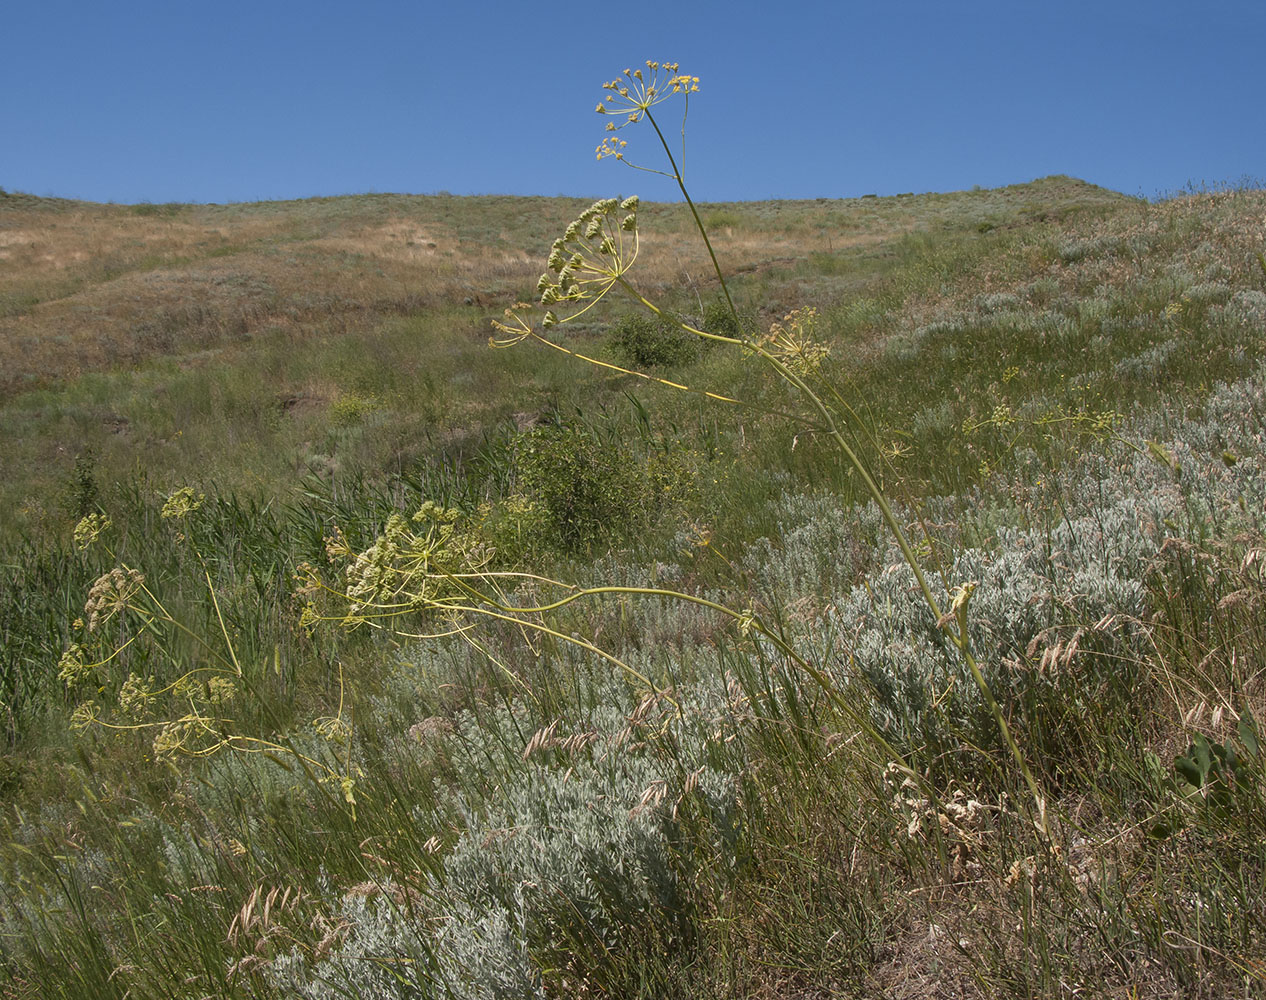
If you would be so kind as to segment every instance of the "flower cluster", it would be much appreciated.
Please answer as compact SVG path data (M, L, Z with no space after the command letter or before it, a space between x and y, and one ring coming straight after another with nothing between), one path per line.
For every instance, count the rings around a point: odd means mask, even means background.
M161 517L165 519L183 519L193 512L200 508L205 500L205 494L195 493L191 487L183 487L170 494L166 500L161 510Z
M813 308L800 308L786 315L782 321L772 324L769 333L761 339L758 345L797 376L805 376L815 373L830 354L830 348L813 340L812 336L817 320L817 310Z
M382 534L366 549L355 556L345 575L345 595L349 603L349 614L343 619L348 628L362 624L370 613L428 609L458 594L454 574L479 571L491 558L493 553L472 536L457 530L461 512L428 501L408 520L398 514L389 517Z
M178 719L170 720L160 726L152 744L152 751L157 758L172 757L182 754L196 755L205 754L208 747L215 748L224 742L217 734L211 719L194 710Z
M348 744L352 737L352 731L350 725L340 717L324 717L314 721L313 726L315 730L322 738L331 743Z
M152 676L147 682L132 673L119 692L118 708L133 721L133 728L153 728L157 730L152 744L154 755L172 757L179 755L200 756L210 755L242 738L229 735L222 709L239 694L238 685L217 668L189 671L168 687L156 690ZM178 717L162 718L166 711L158 708L159 719L152 719L160 696L170 695L171 701L165 704L183 704L188 711Z
M76 706L72 713L70 720L70 728L75 731L82 731L100 720L100 710L95 701L90 699Z
M58 678L71 688L92 676L93 666L85 660L85 651L82 646L76 643L72 643L63 654L58 663Z
M568 225L563 235L553 243L547 264L549 270L542 274L537 285L541 304L547 308L559 302L572 303L598 300L632 265L637 255L637 195L620 201L612 197L596 201ZM545 325L553 325L548 312Z
M145 717L151 704L157 699L153 687L153 678L143 678L134 673L130 673L118 693L118 707L130 720L139 722Z
M680 74L678 63L663 63L647 60L645 73L642 69L625 69L621 77L602 85L608 94L596 108L597 113L605 115L625 115L625 120L620 125L610 121L606 127L609 132L639 121L654 106L676 94L688 95L699 90L699 77ZM599 159L612 153L604 154L599 146Z
M116 567L96 580L90 589L84 609L87 616L87 631L94 631L96 626L127 606L130 599L144 584L144 575L135 569L125 569Z
M225 677L216 676L209 679L206 685L206 698L209 703L216 706L222 706L237 696L237 686L233 681Z
M92 513L81 519L74 528L73 537L76 549L81 552L86 551L99 537L106 530L111 527L112 523L108 517L98 513Z
M552 307L560 304L585 305L568 318L574 318L598 302L635 263L638 251L637 195L620 200L611 198L595 201L567 226L563 235L552 243L546 270L540 277L536 287L540 303L546 310L541 327L548 329L561 321ZM495 346L509 346L532 334L532 330L521 314L532 307L524 302L505 310L506 321L494 321L493 325L503 336L492 341Z

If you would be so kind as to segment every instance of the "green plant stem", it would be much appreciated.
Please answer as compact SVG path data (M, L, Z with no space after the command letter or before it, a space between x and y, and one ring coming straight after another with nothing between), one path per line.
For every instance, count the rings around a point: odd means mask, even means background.
M999 730L1020 769L1036 805L1040 827L1049 838L1050 832L1046 816L1046 800L970 648L968 632L964 626L954 631L944 616L915 554L882 489L840 431L829 408L803 379L760 345L752 344L749 348L759 355L784 379L801 391L816 409L829 434L861 477L868 492L878 507L906 562L914 574L924 600L940 627L959 650L989 708Z
M706 229L684 183L684 179L670 148L652 113L648 108L646 114L658 137L672 167L672 174L693 216L696 226L702 237L712 262L717 278L729 308L737 323L739 319L738 314Z
M840 431L830 410L819 396L795 373L761 345L741 340L742 345L757 354L783 378L806 396L824 423L826 430L861 477L867 491L878 507L906 562L913 572L925 602L942 629L960 652L1030 790L1037 809L1039 826L1049 839L1050 832L1046 815L1046 800L970 648L966 627L954 630L946 620L904 532L877 482ZM689 208L711 259L728 306L737 321L738 315L706 229L690 196L670 147L648 108L646 115L657 135L672 168L674 178ZM638 294L638 299L658 313L658 309ZM707 336L682 324L684 330Z

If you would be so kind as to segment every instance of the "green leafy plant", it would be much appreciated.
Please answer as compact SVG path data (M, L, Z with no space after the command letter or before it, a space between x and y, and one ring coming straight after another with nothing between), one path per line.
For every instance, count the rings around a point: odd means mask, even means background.
M527 507L523 512L542 536L541 540L566 552L585 552L600 544L617 543L634 532L651 527L668 506L689 490L689 471L671 457L653 454L644 458L619 441L605 440L589 428L565 424L541 426L524 434L516 444L517 486Z
M1185 753L1175 758L1174 771L1191 798L1199 798L1208 812L1224 818L1230 815L1244 798L1252 792L1256 780L1260 780L1260 748L1255 724L1249 714L1240 717L1237 727L1240 745L1238 752L1234 744L1211 740L1197 732Z
M701 354L701 342L699 338L682 329L680 322L670 316L649 316L629 313L617 320L612 329L611 338L614 347L625 364L638 369L679 366L697 361Z
M101 498L101 493L96 471L97 457L90 447L76 457L72 478L68 486L67 506L71 515L78 520L96 512Z

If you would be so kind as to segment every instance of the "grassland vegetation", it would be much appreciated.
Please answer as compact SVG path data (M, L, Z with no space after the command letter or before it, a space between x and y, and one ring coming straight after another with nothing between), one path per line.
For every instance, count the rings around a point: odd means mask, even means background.
M1266 193L1247 186L1147 202L1057 177L989 192L697 206L713 252L693 232L690 205L616 200L616 228L634 210L637 266L618 275L661 312L605 301L589 305L550 267L548 347L487 350L488 322L508 302L537 298L550 241L593 206L571 199L375 196L227 206L103 206L15 194L0 196L0 992L12 998L65 997L1255 996L1264 987L1266 780L1259 722L1266 717Z

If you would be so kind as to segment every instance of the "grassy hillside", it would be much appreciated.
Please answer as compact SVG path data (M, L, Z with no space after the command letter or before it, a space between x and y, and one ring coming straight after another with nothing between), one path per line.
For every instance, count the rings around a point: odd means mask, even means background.
M226 206L105 206L7 195L0 202L0 386L4 445L0 453L0 499L19 516L4 529L32 527L51 515L49 497L74 476L74 460L90 455L106 480L133 470L140 451L149 472L180 483L191 476L275 493L312 469L328 476L330 466L396 472L437 456L468 450L491 427L593 394L585 371L544 360L486 353L490 318L516 299L529 298L549 243L585 203L563 199L368 196ZM706 206L722 261L741 277L763 319L779 317L813 289L816 302L839 300L890 270L896 255L915 253L916 234L956 234L963 238L1120 205L1124 198L1074 181L1058 178L1000 191L878 199ZM648 206L642 281L698 312L700 299L713 297L704 253L681 206ZM378 427L371 436L346 429L348 410L372 410Z
M1266 716L1263 587L1266 193L1243 189L1147 203L1060 176L993 191L699 206L738 310L730 315L688 211L680 204L641 204L636 288L684 323L746 347L689 337L614 297L547 339L595 365L531 342L490 350L491 321L534 292L551 243L589 202L569 199L379 195L228 206L101 205L0 194L0 790L0 995L12 997L1036 996L1253 996L1266 985L1266 795L1257 723ZM937 622L866 483L874 476L944 618ZM809 397L760 360L782 344Z

